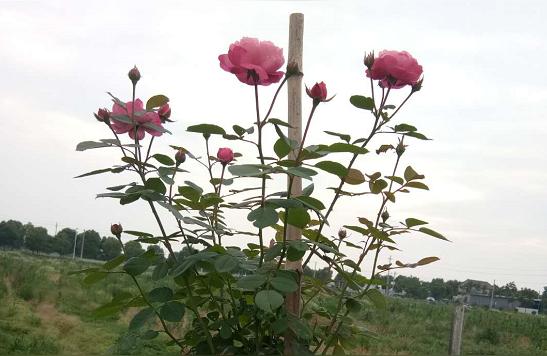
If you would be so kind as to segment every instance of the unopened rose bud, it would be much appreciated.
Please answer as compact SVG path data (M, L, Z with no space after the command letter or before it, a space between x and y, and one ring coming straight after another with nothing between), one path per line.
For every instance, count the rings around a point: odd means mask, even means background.
M186 158L186 152L183 148L179 149L175 155L175 159L176 163L177 166L185 162Z
M317 83L310 89L306 87L306 92L308 96L314 100L314 103L318 103L321 102L326 101L327 94L327 90L326 85L324 82L319 82L321 83Z
M374 53L373 51L365 55L364 60L364 64L368 69L372 69L371 68L374 63L375 58L374 57Z
M271 239L269 243L269 248L273 248L275 245L275 240L273 239Z
M406 145L404 145L402 141L399 141L399 143L396 148L396 154L400 157L404 153L406 149Z
M111 227L111 233L117 237L117 238L121 238L120 237L123 232L123 229L121 224L112 224Z
M344 239L347 235L347 231L345 229L341 228L338 232L338 236L340 239Z
M422 77L416 84L412 85L412 92L417 92L421 90L423 82L424 79Z
M134 85L140 80L141 76L141 75L137 67L135 65L134 68L129 71L128 76L131 81L133 84Z
M220 148L218 151L217 155L217 159L224 165L226 165L232 161L233 161L234 157L234 155L233 151L229 148Z
M100 108L97 113L94 113L95 118L99 121L102 122L109 123L110 116L110 112L106 109L104 108Z
M384 223L388 220L390 216L387 210L387 208L381 215L382 220Z
M171 114L171 109L169 105L169 104L166 103L159 108L158 113L159 116L163 124L164 122L168 120Z

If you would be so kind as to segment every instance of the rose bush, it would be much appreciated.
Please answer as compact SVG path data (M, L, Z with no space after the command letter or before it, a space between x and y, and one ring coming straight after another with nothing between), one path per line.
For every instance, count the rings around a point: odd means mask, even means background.
M112 224L111 231L121 241L122 235L142 243L163 245L168 250L168 259L151 249L135 257L120 256L100 267L82 270L84 284L93 284L113 273L123 273L135 283L135 291L115 294L112 301L96 310L96 316L112 315L131 307L141 308L129 324L129 330L144 339L163 337L167 343L180 347L181 352L199 354L297 354L350 352L356 346L355 335L371 335L354 321L362 308L381 307L386 303L376 286L382 285L381 274L389 270L421 266L436 261L437 257L424 257L413 263L377 264L381 251L397 249L397 240L413 232L447 240L443 235L425 226L427 221L412 217L393 219L388 212L388 207L414 190L428 190L422 175L409 165L402 169L403 157L410 139L428 140L414 125L395 122L395 116L421 88L421 66L406 52L383 51L377 58L370 54L365 61L371 86L370 96L354 95L348 99L360 115L371 116L369 131L364 129L361 119L351 134L326 130L327 137L322 143L308 144L307 139L314 117L328 100L326 83L321 82L308 89L310 110L301 143L290 139L284 131L291 128L287 121L269 117L280 90L291 76L302 75L297 68L289 68L285 74L279 70L284 61L281 49L267 41L245 38L231 45L228 53L219 57L221 68L234 74L238 80L253 87L252 95L255 99L256 121L232 125L231 131L211 122L189 126L186 132L203 136L203 148L174 146L170 154L153 153L154 139L167 131L162 125L169 122L171 110L167 96L155 95L144 105L134 94L141 74L135 67L129 72L134 100L124 103L114 96L112 114L102 109L95 116L106 125L115 138L81 142L76 150L114 147L121 153L121 164L83 174L79 177L105 173L131 172L138 179L112 187L97 196L114 199L123 205L141 202L150 210L158 225L158 231L148 232L122 229L121 224ZM375 213L370 216L343 217L348 222L342 227L329 225L329 219L342 196L374 205ZM313 258L336 272L343 283L334 284L289 268L289 262L302 261L304 270ZM369 164L365 173L358 168L372 151L393 163L388 172L374 171ZM259 87L280 82L264 116L260 114ZM330 199L316 192L313 182L328 174L336 180ZM295 314L284 307L284 301L299 291L303 294L301 309ZM193 182L188 159L204 168L209 181ZM412 85L405 99L394 104L389 90ZM257 150L258 159L236 154L233 149L245 145ZM143 290L141 278L152 278L156 283L152 290ZM301 193L294 193L292 187L297 178L307 182ZM288 240L288 229L300 229L302 240ZM288 182L288 188L277 192L273 181ZM219 148L216 157L211 155L211 147L219 147L227 141L230 147ZM237 237L238 245L227 245L227 237ZM293 340L290 350L283 349L287 337ZM237 221L225 218L228 213L242 217ZM159 209L169 213L169 220L163 219ZM118 134L129 133L129 143ZM130 226L132 218L128 217L123 226ZM145 143L145 132L153 136ZM365 268L365 261L373 268Z

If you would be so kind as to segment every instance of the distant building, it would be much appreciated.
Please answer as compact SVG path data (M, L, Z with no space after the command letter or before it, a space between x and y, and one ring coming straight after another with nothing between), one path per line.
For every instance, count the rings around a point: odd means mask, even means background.
M520 302L516 298L501 296L496 296L492 297L492 294L494 286L487 282L483 281L468 279L461 283L459 290L463 303L474 306L481 306L489 308L490 306L495 309L502 310L511 310L513 311L520 306Z

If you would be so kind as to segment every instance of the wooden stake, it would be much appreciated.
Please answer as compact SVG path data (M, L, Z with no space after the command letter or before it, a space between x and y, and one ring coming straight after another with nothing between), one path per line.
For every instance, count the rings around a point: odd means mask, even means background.
M449 355L454 356L459 356L461 353L462 337L464 322L464 312L465 308L462 300L457 300L454 307L454 311L452 323L452 327L449 348Z
M300 145L302 137L302 75L293 75L287 80L288 94L288 122L291 127L288 130L288 139L296 141ZM288 65L297 67L301 73L303 70L303 37L304 15L300 13L294 13L290 15ZM288 313L298 318L300 314L300 297L301 293L300 286L298 290L288 295L285 302ZM285 339L284 355L295 355L294 339L288 330ZM287 240L301 240L301 230L291 225L287 225ZM291 192L291 196L299 196L302 192L302 182L300 177L294 177ZM286 269L296 270L300 275L302 271L302 260L292 262L287 260L285 264ZM295 160L298 153L298 148L289 153L289 159Z

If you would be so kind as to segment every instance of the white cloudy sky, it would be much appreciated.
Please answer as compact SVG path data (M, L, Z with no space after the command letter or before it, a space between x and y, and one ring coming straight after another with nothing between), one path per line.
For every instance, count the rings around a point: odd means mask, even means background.
M544 188L547 176L545 146L547 103L547 29L543 23L547 5L544 1L491 1L280 1L166 2L112 2L0 1L0 131L2 135L0 158L2 162L0 220L11 218L44 226L53 234L56 225L108 232L110 223L121 221L126 228L155 230L144 204L122 207L110 200L93 199L105 186L123 182L124 177L99 177L74 180L74 175L113 164L118 158L116 151L96 150L78 153L73 149L79 141L108 137L106 130L93 119L92 111L108 104L107 89L129 101L130 87L125 73L136 63L144 76L138 88L142 98L163 92L170 97L176 123L169 125L173 135L161 138L160 150L172 143L202 150L200 138L184 132L188 125L210 121L229 127L235 123L249 126L253 120L252 90L218 67L217 54L224 53L230 43L244 36L267 39L287 49L288 16L292 12L305 12L305 83L324 80L337 98L319 109L309 143L330 140L321 130L331 130L364 136L371 121L347 103L351 94L369 94L361 58L365 51L386 49L409 50L424 67L425 87L408 105L397 120L411 123L435 140L427 142L411 142L404 164L410 164L426 175L431 191L402 197L390 211L394 218L416 217L425 219L454 242L447 243L422 236L408 236L399 240L404 252L392 256L407 262L434 255L441 257L441 262L405 273L428 279L434 277L510 281L539 290L547 283L547 194ZM355 223L355 217L367 214L377 202L367 199L343 202L332 220L333 226ZM375 171L379 161L372 156L359 162L358 167L369 174ZM285 102L281 100L273 116L286 118ZM273 93L274 87L262 89L263 105ZM203 180L203 173L195 173L190 179ZM318 181L318 187L325 187L334 181ZM387 143L388 137L374 144Z

